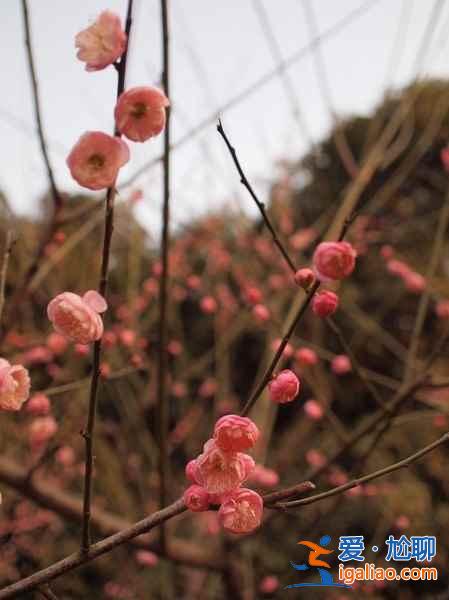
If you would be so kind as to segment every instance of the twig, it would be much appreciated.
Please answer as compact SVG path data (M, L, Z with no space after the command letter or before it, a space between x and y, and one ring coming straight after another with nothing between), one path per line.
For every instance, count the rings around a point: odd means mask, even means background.
M430 291L428 287L421 296L415 321L406 362L404 375L404 379L409 378L413 370L421 332L423 327L430 299ZM439 216L438 225L433 244L431 255L426 273L426 280L428 281L433 277L437 267L439 258L443 249L445 239L445 235L449 222L449 187L448 187L443 205Z
M110 552L115 548L143 534L147 533L164 522L186 511L184 500L178 500L169 506L147 517L128 528L108 537L97 543L93 544L85 551L79 551L30 576L0 590L0 600L15 598L53 580L66 573L72 571L82 565L90 562L102 555Z
M308 505L316 502L336 495L390 473L409 466L409 465L435 449L449 441L449 431L437 440L413 454L402 460L365 476L358 478L332 489L310 497L298 500L278 504L275 506L282 509Z
M47 245L51 240L59 224L59 219L63 204L62 197L57 187L49 158L45 136L43 129L37 79L31 42L30 23L28 9L27 0L22 0L22 9L24 24L25 41L28 64L32 86L32 94L34 107L34 111L41 151L45 165L49 182L53 203L53 212L45 234L44 234L34 257L25 274L23 283L15 290L11 304L12 308L8 319L13 322L16 316L19 305L27 295L29 291L29 283L38 269L39 263L43 256Z
M309 0L303 0L303 6L308 27L310 33L309 37L310 41L316 39L317 43L313 45L312 51L318 83L324 100L327 106L334 124L332 136L339 157L349 177L355 178L358 172L358 166L348 142L344 129L333 107L333 101L329 81L327 75L324 58L321 52L321 46L318 32L318 28L312 4Z
M29 480L25 469L13 461L4 457L0 457L0 480L3 485L7 485L38 505L57 514L66 522L76 525L82 524L83 517L82 500L78 496L57 488L42 477ZM155 540L149 540L145 538L136 538L131 542L135 547L148 549L176 563L207 570L221 570L223 566L221 558L209 551L205 552L195 544L185 540L171 538L166 552L162 554L159 546ZM96 506L92 506L92 528L102 537L106 537L128 528L132 525L130 521Z
M246 188L256 204L262 216L265 225L271 234L274 242L289 267L294 274L296 272L296 268L287 251L279 239L275 230L266 212L264 203L259 200L244 172L239 161L235 148L232 145L223 128L221 120L218 120L217 130L223 139L228 149L240 177L241 184Z
M280 359L286 346L303 315L304 315L315 293L321 284L317 280L307 293L306 297L289 327L286 333L283 337L279 346L262 379L254 391L241 411L241 415L246 416L262 393L269 382Z
M52 194L55 211L55 213L61 209L62 205L62 199L57 187L50 162L42 123L41 110L39 96L38 85L33 54L31 44L30 25L27 0L22 0L22 7L24 20L25 34L25 40L29 70L32 84L34 111L37 125L39 139L42 155L45 165Z
M38 591L41 596L47 600L58 600L57 596L54 594L48 585L46 585L41 588L40 587Z
M315 484L309 481L305 481L290 487L267 494L263 495L264 505L270 507L271 504L274 504L282 500L291 499L291 498L300 496L312 491L316 488Z
M336 335L339 340L342 347L351 360L352 367L375 401L380 406L384 406L385 402L375 387L368 378L365 372L356 357L350 345L346 340L340 328L334 320L330 316L327 320L329 325Z
M5 291L7 275L9 261L13 245L15 240L14 239L12 231L9 229L6 233L5 247L4 249L3 258L0 276L0 322L2 316L5 300Z
M330 39L339 33L352 23L374 7L381 0L367 0L340 20L334 25L323 31L320 36L293 53L279 64L225 104L217 111L207 117L191 129L176 142L171 146L171 150L180 148L215 121L218 114L222 114L239 104L268 83L282 72L288 69L301 60L306 58L317 43ZM160 155L155 158L142 165L139 169L120 185L120 189L130 186L135 181L152 167L160 163L163 159L163 155Z
M163 196L161 250L162 270L159 288L159 323L158 332L159 344L157 386L159 455L158 467L159 471L159 507L165 506L167 501L168 455L168 431L169 425L168 400L166 392L167 362L167 316L169 265L169 236L170 214L170 107L168 105L166 124L164 134L163 183ZM170 99L170 55L169 32L168 0L161 0L162 36L163 66L162 81L165 94ZM162 524L160 531L161 546L164 551L166 545L166 530Z
M90 508L91 504L94 454L94 433L96 413L98 387L100 376L100 366L102 342L101 338L94 343L93 360L93 368L89 399L88 417L85 429L82 433L85 440L85 475L84 482L83 519L81 548L84 552L88 551L91 542L90 535ZM114 202L116 190L114 185L107 190L106 199L104 234L100 280L98 290L101 295L105 296L108 282L109 262L114 220ZM133 0L128 0L127 15L125 29L127 37L127 45L118 66L117 99L124 90L127 58L132 20L132 12ZM115 127L114 136L120 137L120 133Z

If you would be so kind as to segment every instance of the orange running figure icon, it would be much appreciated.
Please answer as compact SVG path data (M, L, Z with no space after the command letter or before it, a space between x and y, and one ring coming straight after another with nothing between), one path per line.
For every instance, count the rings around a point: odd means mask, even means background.
M309 554L308 562L309 566L318 567L331 568L329 564L322 560L318 560L318 557L324 554L329 554L333 552L333 550L329 550L311 541L304 540L298 542L299 545L303 545L310 548L311 550Z

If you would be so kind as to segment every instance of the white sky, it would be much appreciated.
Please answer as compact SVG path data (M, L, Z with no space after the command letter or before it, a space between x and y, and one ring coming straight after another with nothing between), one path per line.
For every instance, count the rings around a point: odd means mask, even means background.
M263 5L284 59L307 45L311 35L301 0L171 0L173 142L276 66L255 5ZM433 10L442 7L419 74L445 76L449 74L449 3L442 0L371 0L369 9L321 45L334 110L341 115L368 113L382 97L387 82L397 88L417 76L415 60ZM83 71L84 65L75 59L74 35L106 7L125 15L127 0L28 0L32 27L32 39L39 80L44 125L58 186L65 191L81 190L69 177L64 158L74 143L85 130L112 131L116 74L112 68L94 74ZM33 212L47 183L33 123L32 100L25 53L20 0L0 0L0 30L3 47L2 92L0 99L0 186L17 212ZM245 168L262 196L274 171L273 164L278 157L298 158L309 146L296 121L282 80L278 75L221 116ZM239 187L238 178L213 123L173 153L172 217L175 225L225 202L237 202L250 211L252 202ZM127 85L158 84L161 69L159 0L136 0ZM331 114L319 86L313 56L310 52L286 71L312 138L316 141L326 134L331 124ZM138 217L152 233L158 233L161 201L161 178L158 166L137 180L145 196L138 208ZM321 34L364 4L363 0L310 0ZM120 176L122 181L161 152L162 138L142 144L131 144L131 160Z

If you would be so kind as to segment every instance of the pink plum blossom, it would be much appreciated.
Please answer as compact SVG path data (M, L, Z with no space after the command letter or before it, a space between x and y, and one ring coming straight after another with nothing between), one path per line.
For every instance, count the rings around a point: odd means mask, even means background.
M323 467L326 463L326 457L318 450L312 448L307 451L305 456L306 460L310 465L314 467L319 468Z
M87 63L85 67L86 71L94 71L101 70L113 63L120 58L126 47L127 37L122 28L120 17L111 11L105 10L100 14L95 22L90 26L76 35L75 40L75 47L78 48L77 57L81 61Z
M119 169L129 161L129 149L125 142L118 137L114 137L99 131L88 131L81 136L69 154L66 161L72 176L80 185L92 190L98 190L112 187L116 180Z
M209 509L210 499L209 493L200 485L193 484L188 488L184 491L183 498L185 503L188 509L194 512L201 512L205 511Z
M72 447L65 445L67 446L61 446L56 453L55 458L58 463L65 467L70 467L74 465L76 461L76 456L75 452Z
M447 173L448 171L449 173L449 147L446 147L441 150L440 157L443 166Z
M88 344L101 338L103 331L103 323L99 313L103 312L108 308L103 296L92 290L85 293L83 297L71 292L64 292L55 297L49 304L47 308L47 314L57 333L64 335L71 340L80 344Z
M271 315L269 310L265 305L261 304L256 304L252 309L252 313L256 320L260 322L265 322L269 320Z
M426 279L420 274L414 271L409 271L403 278L404 283L406 288L410 291L414 293L419 293L423 291L426 287Z
M252 490L244 488L240 488L227 497L221 505L218 514L219 521L225 530L232 533L241 534L245 534L250 533L259 527L261 523L263 512L263 501L260 495Z
M339 300L338 296L335 293L328 290L325 290L314 295L312 302L312 310L318 317L325 318L332 315L338 308Z
M215 299L211 296L207 296L203 297L200 303L200 307L203 312L207 314L212 314L216 312L217 308L217 303Z
M287 369L282 371L278 374L269 382L268 387L271 400L276 403L287 403L293 401L298 394L300 389L300 381L293 371Z
M315 282L315 275L311 268L302 268L297 270L294 276L294 280L296 284L306 290Z
M292 345L289 343L285 344L282 355L286 358L289 358L293 356L294 351ZM274 340L273 339L272 346L273 351L278 351L282 343L282 339L278 338Z
M318 362L318 357L315 351L309 348L304 347L299 349L295 352L295 358L301 365L310 366L316 365Z
M320 281L328 281L339 280L349 276L353 271L355 266L356 252L352 245L347 242L322 242L316 247L313 257L313 264L316 275Z
M310 399L304 403L304 411L309 418L317 421L322 419L324 412L322 407L315 399Z
M262 594L273 594L279 587L279 580L276 576L272 575L268 575L263 578L259 585L259 589Z
M248 459L253 460L248 456L238 452L224 452L217 446L214 440L209 440L204 446L204 451L196 460L196 472L195 474L199 484L205 488L209 493L216 494L223 494L231 491L237 488L246 480L250 473L251 466Z
M64 353L68 346L68 342L66 338L62 335L53 331L52 333L48 335L46 342L47 346L55 355L59 355Z
M143 142L161 133L165 126L166 118L166 107L169 106L169 101L163 92L159 88L142 86L132 88L121 94L117 102L114 113L117 129L130 140L137 142Z
M231 414L223 416L216 422L214 430L214 439L217 446L223 451L228 452L244 451L253 448L259 437L260 433L255 423L249 418Z
M435 307L435 312L438 318L441 319L449 319L449 300L442 300L438 302L437 303Z
M30 388L30 380L28 372L22 365L11 365L6 359L0 358L0 410L15 411L20 410L24 402L28 399Z
M352 366L350 358L346 355L337 355L332 359L331 364L331 368L333 372L337 375L344 375L352 371Z
M47 415L50 411L50 400L45 394L41 393L37 393L31 396L26 406L26 411L31 414L36 415Z
M33 420L29 427L29 440L30 444L33 448L37 449L44 445L47 441L53 437L58 430L58 426L55 420L52 416L42 416L44 417L39 417Z
M135 554L136 561L140 564L144 566L150 567L154 567L159 561L158 556L154 553L150 551L146 550L138 550Z
M271 488L277 486L279 483L279 476L275 471L264 466L257 463L248 480L257 485L267 488Z
M185 468L185 470L186 478L193 483L198 483L198 480L196 472L197 468L196 460L194 459L188 462Z

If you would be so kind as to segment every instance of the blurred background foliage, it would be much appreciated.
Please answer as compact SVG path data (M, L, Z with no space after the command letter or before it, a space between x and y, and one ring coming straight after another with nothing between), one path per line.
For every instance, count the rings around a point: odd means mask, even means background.
M304 480L328 456L343 446L354 430L393 396L402 378L421 294L389 271L381 249L387 245L416 272L425 278L436 230L447 191L447 177L439 156L449 137L449 87L446 81L423 81L387 97L370 118L352 117L338 124L326 139L301 161L289 159L276 166L278 174L272 185L269 213L297 266L308 264L315 245L329 227L352 179L339 151L342 141L357 165L364 160L400 105L409 109L377 172L363 193L348 238L360 252L355 273L338 288L342 302L334 320L363 370L336 377L329 365L333 356L345 353L342 340L328 324L307 313L291 340L292 354L281 361L302 376L301 397L290 405L276 407L263 395L251 415L264 432L255 454L256 461L278 472L280 488ZM272 597L287 595L282 586L299 580L289 563L306 559L297 541L330 535L335 549L340 535L365 535L366 560L382 566L387 535L437 535L438 583L364 584L346 594L328 589L314 597L428 598L449 598L447 523L449 519L446 449L441 447L414 466L337 497L283 514L266 510L266 522L255 535L229 540L217 529L215 514L183 515L169 523L173 561L160 560L153 568L141 563L136 546L123 547L54 583L60 598L203 598L264 597L258 586L266 575L278 576L281 588ZM2 239L11 226L16 236L7 279L2 355L12 362L23 362L30 368L34 391L47 393L58 429L44 449L32 449L29 428L36 416L26 412L1 415L0 481L3 495L0 555L1 585L32 572L78 549L80 533L76 508L68 515L55 513L47 498L16 489L29 469L37 465L31 481L76 500L81 498L83 475L83 427L86 410L91 358L85 348L52 349L46 304L64 289L80 293L97 286L103 218L102 205L81 196L67 198L62 222L31 283L29 298L11 300L35 253L44 230L47 199L43 199L43 222L23 218L11 221L3 210ZM290 317L292 304L300 294L261 222L224 209L185 226L173 236L170 254L170 459L172 500L185 488L184 464L199 453L219 414L238 411L261 376ZM107 535L112 514L130 523L157 509L157 450L155 424L155 371L157 367L157 297L160 266L153 242L133 217L132 199L121 197L116 212L96 442L95 506L103 511L97 533ZM320 491L399 460L429 443L448 428L449 388L418 390L392 419L389 429L373 445L369 435L313 481ZM449 298L449 241L446 234L436 274L425 282L431 298L419 345L419 359L429 356L444 333L444 322L434 314L435 302ZM443 382L449 375L447 350L433 364L432 379ZM313 348L320 358L315 366L302 366L294 353L301 347ZM323 418L312 419L303 408L311 398L322 408ZM272 315L266 323L254 316L254 304L264 304ZM240 580L230 581L227 559L231 554ZM156 536L143 540L154 551ZM375 556L370 549L374 543L381 549ZM366 379L376 392L367 390Z

